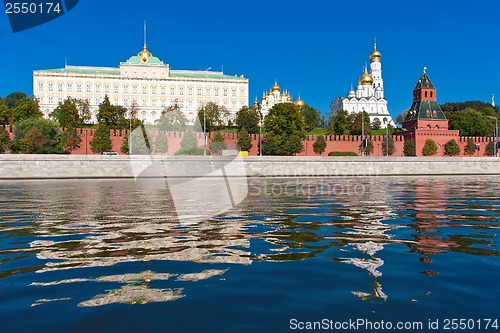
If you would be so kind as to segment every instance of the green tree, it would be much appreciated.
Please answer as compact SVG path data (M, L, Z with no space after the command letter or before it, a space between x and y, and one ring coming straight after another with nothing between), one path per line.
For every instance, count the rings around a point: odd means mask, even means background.
M237 142L238 148L242 151L250 151L252 144L251 136L250 135L244 127L238 134L238 144Z
M262 145L262 153L265 155L278 155L277 152L277 144L275 139L273 135L271 134L267 134L263 140Z
M307 132L310 132L316 128L319 127L321 118L319 110L316 109L306 104L306 105L300 107L300 110L303 116L304 120L305 128Z
M336 116L332 117L331 118L330 123L331 129L331 133L337 135L348 135L349 133L349 124L348 115L349 117L348 111L342 110L337 112Z
M129 121L126 117L127 109L121 106L116 106L111 104L107 95L106 95L103 101L99 106L99 109L96 117L99 124L104 124L110 129L125 129L129 127Z
M364 126L364 135L368 135L371 134L371 127L370 120L369 116L367 112L363 112L359 113L354 113L349 115L348 118L348 122L350 125L349 134L354 135L362 135L362 128L363 130L362 121L363 118Z
M217 132L210 143L210 148L211 152L217 155L218 155L220 150L226 149L227 145L224 140L224 137L222 133L218 132Z
M316 154L318 154L323 155L321 154L325 151L327 144L325 138L323 135L319 135L313 145L313 149Z
M210 102L203 107L199 109L198 116L202 129L206 122L206 131L209 132L219 130L226 125L226 121L229 117L229 113L225 107L217 105L216 103ZM205 122L203 121L205 117Z
M468 139L466 146L464 148L464 155L466 155L470 156L474 155L477 150L477 147L473 139Z
M456 156L460 154L460 147L457 142L453 139L445 143L444 148L444 155L447 156Z
M406 141L404 144L404 156L416 156L416 149L415 144L411 141Z
M0 153L4 153L10 147L11 141L9 133L3 126L0 126Z
M244 106L237 112L235 121L239 131L241 131L244 127L249 133L254 134L259 133L260 114L257 109L253 106L250 107Z
M11 118L12 116L10 110L4 102L4 100L0 98L0 125L6 125L11 124Z
M24 93L19 92L15 92L5 97L4 102L8 109L7 114L2 116L2 118L7 117L10 124L17 123L30 118L41 118L43 115L39 107L38 100L30 97Z
M385 137L384 138L382 142L382 151L384 156L388 156L386 155L392 156L395 152L395 145L393 137L390 135L389 134L389 138ZM388 146L387 144L388 142Z
M100 153L108 151L111 151L112 147L110 136L110 129L106 123L100 123L96 130L93 138L90 142L91 151L94 153Z
M173 106L166 107L162 112L160 118L156 121L158 125L160 131L185 131L187 124L187 120L184 114L180 109L180 108L176 102Z
M367 139L364 139L368 141L366 141L366 147L364 148L364 152L365 156L368 156L372 154L374 150L374 146L372 141ZM361 153L362 149L362 142L359 146L359 150Z
M122 144L120 148L120 151L125 154L128 154L129 152L129 133L127 133L124 138Z
M154 143L155 153L159 153L162 154L167 153L168 149L168 138L166 133L160 130L155 138Z
M485 148L485 154L488 156L494 156L495 154L495 145L493 141L489 141ZM1 138L0 140L1 142ZM1 150L1 146L0 148Z
M14 129L14 139L11 147L12 153L39 154L57 154L62 153L61 142L61 133L56 123L47 119L40 119L30 118L17 123Z
M433 156L437 154L438 150L438 148L435 142L431 139L427 139L422 150L423 157L424 156Z
M456 130L460 130L460 135L465 136L486 136L488 133L488 123L487 119L482 113L471 108L468 108L463 110L455 112L451 115L451 119L449 121L449 125L450 129Z
M303 150L302 141L306 135L304 120L299 108L291 103L280 103L273 106L269 111L264 120L266 130L270 134L272 139L264 141L263 150L266 145L270 144L272 145L265 149L269 154L278 155L293 155Z
M185 131L183 135L183 137L180 144L181 148L174 154L177 155L195 155L200 154L200 149L196 148L198 147L198 143L194 129L192 126L188 126ZM201 150L201 154L203 154L203 150Z
M58 106L50 115L51 118L58 122L61 127L72 127L76 128L84 125L91 119L90 107L89 103L85 100L80 100L69 97L61 103L60 102Z
M130 153L132 155L147 155L151 154L152 149L151 148L151 143L149 140L149 136L144 125L141 124L132 132L131 147L129 147Z
M373 121L371 125L371 129L375 130L379 130L381 127L381 122L377 117L377 119Z
M63 151L68 153L79 148L80 148L81 138L78 134L77 129L73 127L69 127L64 131L62 133L61 138L61 142L63 150Z

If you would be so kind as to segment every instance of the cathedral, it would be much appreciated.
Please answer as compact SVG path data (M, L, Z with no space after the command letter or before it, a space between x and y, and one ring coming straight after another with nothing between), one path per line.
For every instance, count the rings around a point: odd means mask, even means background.
M305 104L303 100L299 97L294 103L292 97L288 91L281 92L280 86L275 82L268 93L264 93L262 97L262 101L260 104L257 99L254 102L254 106L260 105L261 109L262 116L264 117L268 114L270 109L276 104L281 103L293 103L298 106L304 106Z
M347 97L339 97L334 100L331 105L331 110L334 117L338 111L344 110L350 113L359 113L364 111L368 113L372 124L379 122L381 128L386 128L388 124L395 126L387 106L387 101L384 97L384 89L382 76L381 53L377 50L375 42L374 49L370 55L370 73L366 66L358 81L358 84L355 91L352 86Z

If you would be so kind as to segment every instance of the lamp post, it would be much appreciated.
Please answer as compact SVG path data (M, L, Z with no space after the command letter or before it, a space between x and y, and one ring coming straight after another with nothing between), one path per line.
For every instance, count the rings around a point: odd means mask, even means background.
M263 117L260 104L257 107L257 111L259 112L260 118L259 135L259 156L263 157L262 156L262 131L263 121Z
M485 116L487 117L495 120L495 125L494 142L494 156L497 157L498 157L498 120L496 117L490 116Z
M386 155L388 158L389 154L389 143L388 139L389 141L388 130L388 124L386 124Z
M361 156L364 156L365 147L364 134L364 111L361 112L362 129L362 137L361 152Z
M206 154L207 144L206 127L206 110L203 105L203 119L204 123L203 127L204 139L204 151L203 155L205 158Z

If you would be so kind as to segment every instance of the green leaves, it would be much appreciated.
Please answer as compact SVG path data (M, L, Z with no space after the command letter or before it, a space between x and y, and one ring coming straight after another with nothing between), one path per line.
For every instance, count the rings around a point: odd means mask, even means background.
M100 153L112 150L112 144L110 138L110 128L104 123L101 124L99 124L93 138L90 142L91 149L93 153Z
M438 148L435 142L431 139L427 139L423 147L422 152L423 156L433 156L437 154L438 150Z
M252 145L251 137L250 135L244 127L238 134L238 148L242 151L248 151L251 149Z
M269 134L264 141L263 148L263 153L271 155L292 155L301 152L303 148L301 140L305 138L307 133L305 127L304 118L298 107L291 103L280 103L273 106L270 110L264 121L266 130Z
M84 126L91 118L90 107L89 103L85 100L81 100L68 97L68 98L58 105L58 106L50 115L51 118L58 122L61 127L71 127L76 128Z
M323 135L319 135L313 145L313 149L316 154L320 154L320 155L325 151L327 143L326 145L326 141L325 138Z
M254 106L250 107L244 106L236 113L236 124L239 130L246 129L249 133L254 134L259 133L260 114Z
M445 143L444 148L444 155L447 156L458 156L460 153L460 147L456 141L452 139Z
M16 153L35 154L57 154L62 153L61 133L56 123L47 119L40 119L30 118L32 119L27 119L17 124L14 130L15 137L12 146L12 152Z

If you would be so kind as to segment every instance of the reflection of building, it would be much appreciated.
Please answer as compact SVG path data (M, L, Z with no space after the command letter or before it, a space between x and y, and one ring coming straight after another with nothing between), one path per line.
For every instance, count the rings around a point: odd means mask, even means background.
M360 76L356 90L351 87L347 97L340 97L335 99L330 106L334 116L339 111L344 110L350 113L356 113L367 112L370 117L370 123L380 122L381 128L385 128L389 124L394 125L390 113L388 112L387 101L384 97L384 89L382 75L381 54L376 48L376 43L374 49L370 55L370 74L365 66L363 74Z
M438 151L437 155L443 155L445 143L454 138L457 143L459 140L459 130L448 130L448 122L437 101L436 93L436 89L430 80L426 72L425 66L424 70L413 91L413 102L403 122L402 127L406 130L405 134L405 142L410 141L415 145L416 156L421 156L423 147L427 139L432 139L438 146Z
M163 109L177 102L189 120L193 121L197 111L204 103L213 102L228 109L233 117L242 106L248 105L248 80L242 75L227 75L222 72L203 70L199 71L187 70L172 70L170 66L151 54L145 44L143 49L135 56L130 57L126 62L122 62L119 67L64 66L64 68L37 70L33 72L33 86L34 96L39 99L40 108L46 117L67 97L88 100L90 104L94 122L96 110L107 94L113 105L120 105L128 108L135 104L139 110L138 117L148 123L152 123L159 118Z
M275 105L281 103L293 103L298 106L302 106L305 104L300 97L294 102L292 97L288 91L281 92L280 86L275 82L268 93L264 93L262 97L261 108L262 116L266 116L271 108ZM257 98L253 105L259 105Z

